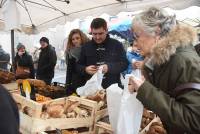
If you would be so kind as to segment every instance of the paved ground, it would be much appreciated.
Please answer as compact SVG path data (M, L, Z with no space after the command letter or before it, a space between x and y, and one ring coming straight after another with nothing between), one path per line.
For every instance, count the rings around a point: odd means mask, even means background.
M63 83L64 85L66 78L66 69L56 69L55 71L55 75L52 81L55 82Z

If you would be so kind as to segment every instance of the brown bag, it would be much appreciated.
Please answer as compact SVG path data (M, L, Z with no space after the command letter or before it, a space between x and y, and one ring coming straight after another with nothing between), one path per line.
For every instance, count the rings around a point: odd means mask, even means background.
M24 67L20 66L17 64L16 74L16 78L19 79L20 78L21 79L25 79L30 77L30 69L28 67Z

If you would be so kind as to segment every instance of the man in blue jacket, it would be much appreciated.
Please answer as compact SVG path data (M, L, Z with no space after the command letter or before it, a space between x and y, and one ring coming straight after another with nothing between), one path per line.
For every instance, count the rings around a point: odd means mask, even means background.
M82 46L81 55L76 67L77 71L83 75L86 79L87 80L91 78L91 76L97 72L99 66L103 66L103 73L105 74L104 77L102 84L103 88L106 88L115 83L121 84L120 77L120 73L127 69L127 65L128 67L128 62L126 58L126 54L124 49L121 43L118 41L109 37L108 32L107 24L105 20L101 18L97 18L92 21L90 28L91 28L92 37L93 37L91 41Z

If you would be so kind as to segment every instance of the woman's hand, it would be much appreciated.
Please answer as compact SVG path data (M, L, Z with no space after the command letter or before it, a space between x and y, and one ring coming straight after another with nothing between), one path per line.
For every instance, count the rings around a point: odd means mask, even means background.
M129 87L128 85L130 93L137 92L140 87L144 82L145 80L144 76L142 76L141 79L139 79L135 77L130 77L129 82Z

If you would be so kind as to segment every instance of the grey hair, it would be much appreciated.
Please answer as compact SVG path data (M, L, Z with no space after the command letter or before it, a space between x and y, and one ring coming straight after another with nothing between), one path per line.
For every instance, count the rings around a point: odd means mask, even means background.
M162 9L156 7L152 7L147 10L135 16L135 17L132 22L134 26L135 22L136 23L140 25L146 33L150 34L154 36L154 35L159 34L161 37L166 35L176 24L176 18L177 17L168 15L166 11ZM161 28L160 29L160 31L158 34L157 27Z

